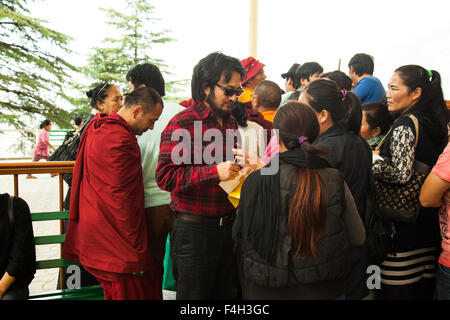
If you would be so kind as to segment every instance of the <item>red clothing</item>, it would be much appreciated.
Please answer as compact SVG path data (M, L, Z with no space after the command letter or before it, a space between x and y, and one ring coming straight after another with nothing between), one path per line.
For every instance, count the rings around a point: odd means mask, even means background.
M113 111L110 115L98 114L92 119L84 131L81 139L73 174L70 213L68 226L62 256L66 259L79 262L96 277L105 280L118 280L133 272L146 271L153 274L155 269L147 245L147 231L144 213L144 194L140 152L136 138L128 124Z
M162 300L162 289L157 290L158 286L155 282L156 278L149 274L145 274L141 277L136 275L129 275L117 281L107 281L100 279L98 279L104 290L104 300Z
M211 141L203 141L205 131L209 129L220 130L223 136L222 153L222 158L220 162L226 161L227 154L233 158L232 148L236 145L226 146L226 129L237 131L237 124L233 116L227 121L223 120L223 129L218 123L213 113L201 102L197 102L192 106L181 112L171 119L161 136L160 152L158 164L156 171L156 182L161 189L171 192L171 210L192 215L213 216L219 217L231 214L235 209L228 199L227 194L219 185L219 180L216 166L219 162L211 164L205 164L202 160L202 164L195 164L195 159L202 159L204 152ZM180 139L172 141L172 135L176 129L179 133L182 129L189 135L191 142L188 146L190 164L177 164L172 161L172 152L178 144L182 144ZM194 121L200 121L202 129L200 137L194 137ZM195 149L195 142L202 142L201 149L199 144Z
M194 105L195 101L194 103L194 100L192 98L179 102L179 106L180 105L184 107L187 108Z

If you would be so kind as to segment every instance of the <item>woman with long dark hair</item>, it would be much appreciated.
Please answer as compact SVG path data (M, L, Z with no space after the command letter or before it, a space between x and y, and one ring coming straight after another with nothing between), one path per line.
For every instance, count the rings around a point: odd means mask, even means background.
M406 65L395 70L388 84L387 99L389 112L401 114L395 121L380 150L381 159L374 162L372 169L375 178L391 183L404 184L409 181L413 173L413 167L415 159L433 167L447 142L447 132L448 112L443 97L440 74L436 71L427 70L417 65ZM440 246L440 237L437 208L421 208L418 219L413 223L395 222L394 252L387 255L386 259L381 265L381 277L382 289L377 291L377 297L381 299L431 299L433 295L437 262ZM408 115L414 115L418 119L419 132L417 144L415 149L416 133L414 122Z
M326 159L332 167L342 172L354 198L360 216L364 223L369 190L369 177L372 161L372 152L366 141L359 135L361 124L362 114L360 101L356 95L344 89L340 90L334 81L324 79L320 79L310 83L302 93L299 100L311 106L315 113L319 122L320 134L315 144L327 150ZM357 300L363 299L369 296L369 291L366 284L367 275L366 271L368 264L368 249L364 246L351 246L351 260L352 272L348 275L347 292L347 298Z
M249 174L242 187L241 196L236 220L233 226L233 236L238 254L238 271L242 287L242 295L244 299L336 299L345 295L344 280L349 269L348 258L349 245L361 245L365 239L365 232L352 196L342 175L338 170L332 169L323 157L325 150L313 144L319 134L319 126L316 115L308 105L294 101L286 104L279 108L274 118L274 127L278 129L279 141L279 169L276 174L266 176L261 168Z

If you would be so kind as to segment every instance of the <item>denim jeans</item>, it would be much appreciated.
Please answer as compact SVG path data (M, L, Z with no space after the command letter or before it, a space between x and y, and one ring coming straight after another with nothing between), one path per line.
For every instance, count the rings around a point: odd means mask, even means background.
M176 217L171 236L171 252L173 260L177 267L178 272L177 291L177 299L184 300L202 300L215 299L219 300L232 298L234 273L235 267L235 257L233 251L233 242L231 234L231 224L225 226L211 225L188 221Z
M435 299L438 300L450 300L450 267L447 267L441 264L438 264L436 279L436 284Z

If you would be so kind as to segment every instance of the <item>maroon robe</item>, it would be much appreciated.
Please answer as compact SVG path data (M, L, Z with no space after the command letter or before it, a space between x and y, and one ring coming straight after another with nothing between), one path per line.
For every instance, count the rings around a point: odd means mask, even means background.
M66 259L78 262L96 277L105 280L115 280L121 275L128 275L139 271L154 272L155 268L147 247L147 231L144 213L144 192L140 150L135 136L128 124L113 111L110 115L98 114L92 119L85 130L81 139L73 174L70 213L68 226L62 256Z

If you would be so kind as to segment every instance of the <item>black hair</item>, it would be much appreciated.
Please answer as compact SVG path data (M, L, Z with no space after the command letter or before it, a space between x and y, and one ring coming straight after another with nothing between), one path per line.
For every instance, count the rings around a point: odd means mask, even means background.
M298 89L300 86L300 81L295 75L296 71L300 65L301 64L295 63L294 63L288 71L280 76L285 79L289 79L289 77L292 81L292 86L296 89Z
M343 104L346 109L346 113L344 119L341 123L350 131L359 136L362 120L362 115L361 102L359 98L353 92L343 89L341 91Z
M309 80L310 76L319 73L319 74L323 72L323 68L319 63L315 62L306 62L297 68L295 72L295 78L299 80L300 81L301 79L305 79Z
M394 70L400 77L410 93L417 88L421 88L421 95L419 99L405 114L413 114L422 118L427 129L434 140L439 143L446 144L448 135L447 124L449 121L449 114L443 96L440 74L436 70L431 70L429 75L427 70L420 66L416 65L405 65Z
M290 101L280 107L274 117L273 124L274 128L279 130L279 137L280 139L288 150L293 150L301 147L298 141L298 137L305 136L308 138L307 142L302 143L302 145L312 145L313 143L319 135L320 131L320 127L316 116L309 106L303 103L296 101ZM318 147L310 150L310 151L314 150L314 153L323 149Z
M312 82L305 88L305 93L308 98L308 102L313 109L318 113L326 109L330 114L333 121L337 124L341 124L348 130L356 134L359 134L361 125L362 117L361 103L358 97L353 93L344 89L343 90L339 90L335 82L327 79L319 79Z
M296 187L290 199L287 231L296 247L294 257L312 255L317 258L319 249L317 245L321 238L326 224L328 201L328 189L326 184L321 175L319 170L309 168L297 167L292 174L292 184ZM299 152L303 152L306 159L312 156L320 157L326 155L326 150L313 144L320 132L320 127L316 115L310 107L302 103L295 101L291 101L280 107L275 115L273 123L274 128L278 129L279 137L285 146L290 151ZM303 143L298 140L302 136L308 138Z
M362 76L364 74L368 74L372 75L374 71L374 58L371 56L367 54L363 53L358 53L353 56L350 60L348 64L349 69L351 66L353 67L355 72L358 76Z
M193 70L193 74L191 84L191 88L192 98L196 101L203 101L206 97L205 92L204 94L205 85L213 89L216 84L223 78L224 82L229 82L233 72L237 72L240 76L241 80L245 78L246 72L239 60L233 57L225 55L219 52L213 52L199 61Z
M369 126L370 130L373 130L378 127L381 129L380 134L385 135L389 130L393 122L393 116L389 112L387 104L376 102L372 103L367 103L362 105L362 110L365 114L366 118L366 121Z
M134 90L127 95L125 99L123 107L128 108L137 105L142 105L144 113L152 111L159 102L163 107L163 101L159 94L155 89L148 87L141 87Z
M83 120L81 116L76 117L74 120L76 126L77 124L77 126L81 124Z
M350 77L346 74L339 70L338 70L330 72L324 73L321 74L320 78L326 78L331 80L335 82L338 88L338 89L342 90L344 89L350 91L352 88L352 81Z
M160 70L157 66L150 63L143 63L135 66L128 72L126 76L126 80L130 82L134 85L135 89L143 84L154 89L158 92L161 97L165 97L165 82Z
M275 82L268 80L262 80L255 88L253 94L258 97L258 101L261 106L265 108L272 109L276 109L280 105L281 99L281 95L282 95L280 87Z
M106 82L103 82L98 84L92 89L87 92L86 93L87 97L90 98L90 106L98 110L98 106L97 102L103 103L104 101L107 97L109 88L113 86L113 85Z
M248 117L245 104L240 102L236 100L233 104L231 109L231 113L232 115L236 120L238 124L242 127L247 127L247 121Z
M49 119L45 119L45 120L41 122L40 127L40 129L42 129L52 123L51 122Z

